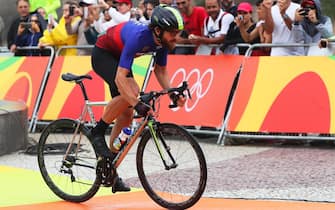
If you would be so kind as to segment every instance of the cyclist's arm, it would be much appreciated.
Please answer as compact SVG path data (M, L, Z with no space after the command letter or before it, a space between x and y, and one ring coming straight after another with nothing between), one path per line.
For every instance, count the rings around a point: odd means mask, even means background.
M130 82L135 80L130 80L127 76L130 70L127 69L119 66L117 70L115 81L121 96L132 106L135 106L138 102L137 95L138 97L139 88L136 82L132 82L134 83Z
M155 64L154 71L156 77L159 83L163 89L167 89L170 88L170 81L168 73L166 69L166 66L161 66L157 64ZM186 102L186 98L181 96L179 96L179 99L177 101L177 105L180 107L184 106L185 102ZM170 94L170 98L171 96L173 94Z
M154 68L154 72L157 79L159 83L163 89L167 89L170 88L169 78L168 73L166 69L166 66L161 66L157 64L155 64Z

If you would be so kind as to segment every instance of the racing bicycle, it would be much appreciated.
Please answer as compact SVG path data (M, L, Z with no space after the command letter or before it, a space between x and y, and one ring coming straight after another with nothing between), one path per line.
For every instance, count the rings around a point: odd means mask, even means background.
M185 209L194 205L201 197L206 187L207 175L206 161L202 149L194 137L184 128L173 123L160 122L156 119L159 111L160 97L172 93L191 98L187 82L184 81L179 87L166 90L146 92L140 94L141 100L150 105L153 111L146 116L134 116L136 123L132 123L132 135L121 148L115 159L111 161L111 173L115 175L118 168L136 141L137 142L136 159L136 165L139 182L151 199L164 208L173 209ZM48 187L60 198L72 202L83 202L93 197L102 185L103 176L98 166L99 159L91 143L90 136L90 130L85 121L87 113L93 122L95 122L89 99L87 95L83 80L93 78L89 75L76 75L67 73L62 75L63 81L74 82L80 87L86 103L78 119L58 119L53 121L44 128L39 139L38 150L38 165L43 178ZM176 100L169 107L176 107Z

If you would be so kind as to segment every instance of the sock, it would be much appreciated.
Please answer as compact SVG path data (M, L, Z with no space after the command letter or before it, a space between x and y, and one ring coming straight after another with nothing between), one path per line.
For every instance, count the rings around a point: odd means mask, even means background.
M105 133L106 129L109 127L109 123L108 125L107 123L102 120L104 119L100 119L100 120L97 124L92 130L92 134L95 135L105 135Z

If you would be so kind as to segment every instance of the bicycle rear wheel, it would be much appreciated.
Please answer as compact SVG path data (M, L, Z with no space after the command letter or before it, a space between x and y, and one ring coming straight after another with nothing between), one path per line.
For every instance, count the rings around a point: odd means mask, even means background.
M88 138L88 129L77 121L70 119L60 119L52 122L42 131L39 141L38 150L38 162L41 174L44 180L49 187L56 195L65 200L73 202L82 202L87 200L94 196L100 187L100 180L96 175L96 155L92 146Z
M204 155L197 141L183 128L174 124L158 124L155 131L160 145L157 147L151 133L147 130L143 135L138 147L137 154L137 169L140 180L146 192L153 200L164 208L173 209L185 209L190 207L196 203L201 197L205 189L207 178L207 169ZM167 168L164 164L157 148L159 149L166 162Z

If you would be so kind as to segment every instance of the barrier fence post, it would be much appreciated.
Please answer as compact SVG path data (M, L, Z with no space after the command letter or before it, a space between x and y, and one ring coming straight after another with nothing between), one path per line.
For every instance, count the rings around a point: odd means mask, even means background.
M37 118L37 114L43 94L47 81L50 70L55 56L55 52L53 47L48 46L48 47L43 48L51 51L48 63L46 68L44 72L43 80L39 89L37 98L36 99L31 118L28 130L28 132L35 132L35 125ZM21 47L17 49L23 50L27 50L40 49L39 47Z

